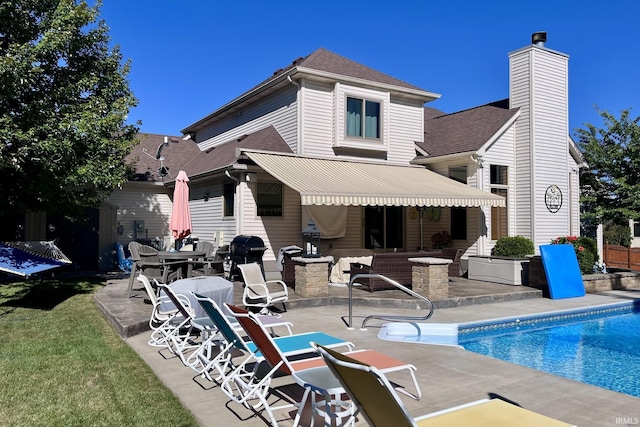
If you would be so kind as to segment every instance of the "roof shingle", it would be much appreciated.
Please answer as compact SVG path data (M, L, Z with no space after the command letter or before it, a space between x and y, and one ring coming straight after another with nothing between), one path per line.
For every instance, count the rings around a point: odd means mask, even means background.
M417 142L418 147L427 152L430 157L434 157L452 154L477 151L517 113L518 108L508 109L508 100L502 100L492 103L455 113L438 115L437 110L429 109L425 108L425 133L423 142Z

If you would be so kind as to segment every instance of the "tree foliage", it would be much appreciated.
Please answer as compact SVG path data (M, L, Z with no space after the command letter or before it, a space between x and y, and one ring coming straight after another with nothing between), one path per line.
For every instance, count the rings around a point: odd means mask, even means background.
M124 162L125 155L132 149L137 126L125 124L130 108L137 104L127 80L130 64L123 61L118 46L110 48L108 30L104 21L98 20L100 3L91 7L83 0L8 0L0 3L0 173L3 183L0 187L0 216L31 211L44 211L72 216L75 208L81 206L97 206L102 198L127 179L128 169Z
M604 128L598 128L590 124L586 124L586 129L577 129L578 143L588 167L581 172L581 201L583 209L582 220L590 224L609 223L623 225L628 224L628 218L640 219L640 116L633 119L630 115L630 109L622 111L619 118L606 111L598 111L604 122Z

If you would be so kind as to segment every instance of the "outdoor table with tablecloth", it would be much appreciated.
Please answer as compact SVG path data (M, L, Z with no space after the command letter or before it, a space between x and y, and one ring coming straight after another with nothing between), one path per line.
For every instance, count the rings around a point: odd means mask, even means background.
M335 283L342 284L349 283L350 279L350 263L359 263L367 265L371 265L372 260L373 256L365 256L363 257L343 257L339 258L337 262L333 266L331 270L330 277L330 282Z
M224 303L233 304L233 298L234 294L233 283L220 276L200 276L200 277L181 279L169 284L175 294L182 294L188 298L193 309L196 317L206 317L206 314L191 292L195 292L199 294L212 299L221 309ZM170 302L163 302L161 305L161 311L170 310L175 306ZM160 295L165 295L162 291Z

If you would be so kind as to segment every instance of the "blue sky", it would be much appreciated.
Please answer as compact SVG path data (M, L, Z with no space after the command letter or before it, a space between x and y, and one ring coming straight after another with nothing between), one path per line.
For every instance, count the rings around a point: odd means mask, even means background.
M426 105L451 113L508 97L508 53L531 43L532 32L547 31L547 48L569 54L569 127L572 133L586 123L603 126L593 104L618 116L621 110L631 107L633 117L640 116L640 0L543 0L521 1L485 0L306 1L142 0L104 0L101 17L108 25L113 44L119 44L124 57L131 60L130 84L140 103L130 114L130 123L141 119L143 132L174 135L267 78L276 70L321 47L429 91L441 94L442 98Z

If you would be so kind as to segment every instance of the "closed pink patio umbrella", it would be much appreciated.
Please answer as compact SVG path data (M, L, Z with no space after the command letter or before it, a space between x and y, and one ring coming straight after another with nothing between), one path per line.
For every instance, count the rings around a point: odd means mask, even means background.
M172 212L170 220L169 227L174 238L181 239L191 234L191 217L189 205L189 188L187 184L189 180L185 172L181 170L176 178L173 201Z

